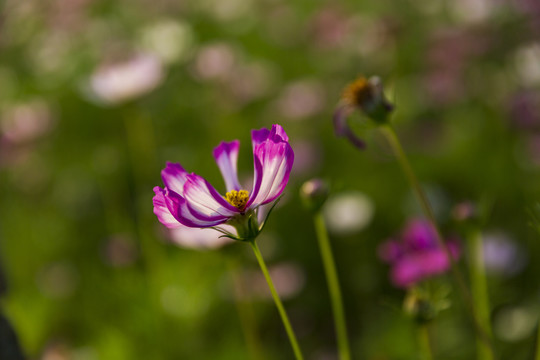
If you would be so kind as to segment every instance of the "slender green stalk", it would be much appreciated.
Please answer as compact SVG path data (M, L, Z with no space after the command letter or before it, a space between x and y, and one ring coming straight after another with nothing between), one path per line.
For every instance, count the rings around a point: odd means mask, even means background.
M479 323L487 334L491 337L491 330L489 316L489 298L484 263L482 237L480 232L476 230L468 234L468 241L470 265L470 276L474 305ZM478 339L477 348L477 356L478 360L493 360L493 355L488 346Z
M387 139L407 178L420 205L425 215L435 229L437 241L450 261L451 267L451 272L457 285L463 299L471 315L472 320L478 335L490 350L493 355L493 348L489 337L480 325L475 309L471 295L468 290L461 272L457 266L448 246L444 240L427 197L419 183L397 136L393 128L388 123L379 127Z
M421 357L422 357L422 360L432 360L434 359L430 342L430 338L429 333L428 326L427 324L423 324L418 326L418 332L417 330Z
M336 331L337 343L339 351L340 360L350 360L350 349L347 332L346 322L342 298L337 272L324 219L320 211L314 213L314 220L316 232L327 281L330 295Z
M274 285L267 268L261 253L254 239L250 243L254 253L257 259L261 269L270 289L273 298L276 306L280 315L290 341L294 353L297 360L304 360L295 335L286 312L277 292Z
M245 300L245 295L246 293L243 282L238 273L238 269L237 262L229 258L227 261L227 265L232 279L234 292L235 302L247 348L251 359L262 360L264 359L259 341L258 332L256 327L252 305L249 301Z

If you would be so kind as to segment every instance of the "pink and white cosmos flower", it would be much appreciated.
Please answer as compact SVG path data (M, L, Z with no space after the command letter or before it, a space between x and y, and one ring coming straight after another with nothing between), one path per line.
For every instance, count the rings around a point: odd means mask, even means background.
M224 179L227 191L224 197L202 177L194 173L189 173L179 164L169 162L161 174L165 187L154 187L155 195L153 199L154 211L160 222L170 229L182 226L197 228L206 228L226 224L234 226L238 232L237 239L244 240L256 236L259 230L257 218L258 208L263 205L275 202L283 192L288 181L294 158L294 153L288 141L288 136L280 125L273 125L271 129L252 130L252 139L254 162L254 184L252 190L247 190L240 185L237 173L237 161L240 142L236 140L229 142L222 142L214 149L213 154ZM253 223L257 228L253 230Z

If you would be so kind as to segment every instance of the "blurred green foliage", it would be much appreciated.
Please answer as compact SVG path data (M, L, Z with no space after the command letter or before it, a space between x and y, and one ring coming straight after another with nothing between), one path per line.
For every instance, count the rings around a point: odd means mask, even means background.
M363 153L333 135L331 116L344 85L360 74L380 74L397 109L393 121L415 168L433 201L441 223L449 234L460 232L451 215L453 206L465 200L492 203L482 231L515 250L512 265L488 273L495 343L501 359L532 359L540 290L540 246L537 229L531 227L529 211L540 198L540 8L534 0L493 1L483 0L403 0L372 2L339 1L227 0L176 1L4 0L0 18L0 256L8 287L0 299L1 310L12 323L28 358L53 359L255 359L258 353L269 359L293 358L278 315L269 298L254 291L258 267L247 245L236 243L218 250L200 251L175 246L152 212L152 187L161 184L159 173L167 161L180 162L189 171L194 171L224 190L210 151L222 140L240 139L240 178L250 179L252 169L249 130L279 123L286 129L297 158L292 178L259 243L270 265L287 264L284 278L297 287L284 302L308 359L334 359L335 343L329 299L309 213L302 208L298 194L302 182L316 176L329 180L334 196L344 191L359 190L375 213L363 226L344 232L336 229L331 237L343 288L353 351L357 359L417 359L415 324L400 311L405 292L391 287L387 267L377 257L377 244L398 232L406 219L420 214L405 180L384 141L368 122L355 115L352 126L369 142ZM452 308L443 311L431 329L437 359L473 359L475 352L474 334L460 299L452 293Z

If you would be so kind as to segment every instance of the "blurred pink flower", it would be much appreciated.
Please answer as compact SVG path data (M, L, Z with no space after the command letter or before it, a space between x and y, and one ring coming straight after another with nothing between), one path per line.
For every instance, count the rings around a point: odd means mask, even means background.
M201 79L207 80L226 79L234 68L237 62L237 55L234 48L230 45L226 43L218 43L210 45L201 48L196 55L194 71L195 71L195 75Z
M338 48L342 46L346 37L351 31L351 21L344 11L341 11L332 7L324 7L315 14L311 20L311 31L313 39L316 45L321 48L328 49Z
M105 64L100 66L92 75L90 81L91 90L94 96L100 101L107 104L115 104L134 99L147 93L153 90L163 81L164 73L162 62L156 56L149 54L139 54L126 61L113 64Z
M407 223L400 236L399 240L391 239L380 245L379 250L379 255L382 260L388 263L392 266L391 273L391 280L394 285L401 288L407 288L427 278L446 272L451 266L450 262L443 249L438 245L435 231L428 221L420 219L412 219ZM460 251L457 241L449 241L448 246L455 260L459 257Z
M490 274L493 274L507 276L513 276L523 270L527 263L527 255L519 243L506 234L501 232L492 232L484 234L483 238L483 252L486 269Z
M277 291L283 299L288 299L293 298L301 292L305 284L305 273L301 267L297 264L292 262L283 262L269 266L269 271L270 275L275 282L275 286ZM247 298L264 299L271 299L272 297L265 279L263 275L258 271L245 270L242 275L242 281L246 284L245 289Z
M221 234L212 229L206 228L193 228L185 226L180 226L176 228L170 229L170 237L173 243L181 247L198 250L215 249L233 242L231 239L220 236ZM224 230L231 232L235 230L231 227L226 225L221 225L226 229Z
M137 260L138 252L135 242L125 235L117 234L110 237L105 244L103 250L103 255L105 262L114 267L126 267L132 265Z
M1 138L11 143L23 143L31 141L47 133L52 128L53 122L51 111L47 103L41 100L34 100L29 102L18 104L4 111L0 120Z
M485 53L491 45L491 38L488 33L476 30L457 28L441 29L433 35L426 55L427 65L427 70L424 76L424 84L427 93L431 98L432 101L443 104L448 104L459 100L466 95L465 78L467 68L473 59Z
M509 101L509 114L512 125L513 125L524 130L540 130L540 93L532 91L521 91L514 94Z
M315 115L324 109L325 104L325 100L324 86L318 82L310 80L300 80L292 83L285 88L277 101L277 107L283 117L294 120L304 119Z

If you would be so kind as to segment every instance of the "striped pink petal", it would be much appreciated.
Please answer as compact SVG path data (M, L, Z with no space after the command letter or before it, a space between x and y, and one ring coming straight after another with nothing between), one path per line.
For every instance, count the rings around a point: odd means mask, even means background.
M171 213L169 209L166 204L165 196L166 190L157 186L153 189L155 193L153 199L154 213L158 218L159 221L168 228L175 228L181 226L179 222Z
M254 149L257 145L266 141L271 140L277 142L283 141L288 142L288 137L284 129L280 125L274 124L270 130L264 128L257 130L252 130L252 144Z
M190 174L184 186L184 195L190 212L197 218L204 221L216 221L224 218L231 217L239 213L238 209L231 205L217 192L213 186L208 183L205 179L195 174Z
M254 158L255 174L253 191L247 205L249 207L255 207L266 204L273 201L279 197L287 184L294 160L294 153L291 147L287 141L288 137L280 125L273 125L271 132L264 129L253 131L252 136L254 147ZM266 140L262 139L266 136Z
M173 191L182 196L183 194L183 188L186 181L188 173L186 172L180 164L176 163L167 162L166 168L162 170L161 174L165 187Z
M222 142L213 150L213 155L224 179L227 191L234 190L240 190L241 188L238 180L237 169L237 162L240 143L236 140L231 142Z

